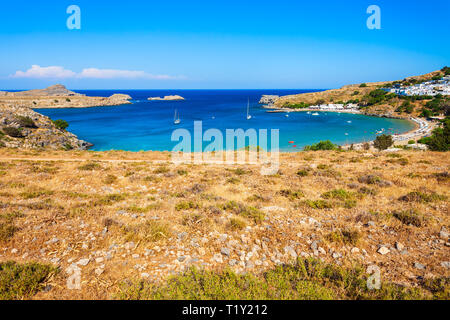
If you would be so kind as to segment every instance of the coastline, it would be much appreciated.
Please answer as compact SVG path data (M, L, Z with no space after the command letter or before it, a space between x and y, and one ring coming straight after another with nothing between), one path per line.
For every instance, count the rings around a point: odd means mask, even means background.
M402 120L406 120L413 124L414 128L401 134L392 134L393 138L396 145L407 145L409 140L417 140L429 136L436 127L435 123L426 120L422 118L406 117L394 116L390 114L365 113L355 109L347 110L322 110L307 108L298 109L286 108L279 108L281 107L263 105L262 108L269 109L267 113L280 113L303 112L311 112L326 113L330 112L337 113L358 114L368 116ZM341 147L347 148L352 145L356 148L362 148L364 143L356 143L352 144L346 144ZM373 143L374 139L366 142Z

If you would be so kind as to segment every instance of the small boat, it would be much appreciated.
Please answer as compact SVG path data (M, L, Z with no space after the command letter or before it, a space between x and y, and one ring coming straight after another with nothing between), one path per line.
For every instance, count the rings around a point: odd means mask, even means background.
M319 116L319 113L315 112L316 113L312 113L313 116Z
M285 117L289 117L289 114L286 114Z
M289 141L289 144L294 144L294 141Z
M347 123L351 124L353 122L351 121L347 121Z
M247 120L253 119L252 118L252 117L249 113L249 100L248 98L247 112Z
M308 110L307 114L311 114L310 110L309 112Z
M177 125L181 123L181 121L179 115L178 113L177 115L177 110L175 110L174 119L174 124Z

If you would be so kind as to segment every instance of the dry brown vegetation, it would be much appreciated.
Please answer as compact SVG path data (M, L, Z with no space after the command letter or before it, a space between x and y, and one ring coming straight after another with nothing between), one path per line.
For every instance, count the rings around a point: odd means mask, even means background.
M446 230L450 229L448 208L449 186L449 165L447 153L400 151L395 157L388 153L367 153L355 151L304 152L281 155L281 166L277 175L262 176L257 165L171 165L169 152L148 152L26 151L2 149L0 153L0 262L13 261L20 263L35 262L59 266L60 271L46 281L47 289L31 297L37 299L108 299L117 296L123 281L141 279L155 283L163 283L168 276L182 272L193 266L210 270L232 269L239 273L248 272L258 275L296 257L313 257L335 265L351 266L357 263L366 267L374 263L382 269L382 281L413 288L433 279L448 278L449 242ZM82 270L82 290L68 290L66 267L88 258L88 265L78 265ZM384 246L391 252L383 255L377 251ZM392 159L407 159L401 163Z

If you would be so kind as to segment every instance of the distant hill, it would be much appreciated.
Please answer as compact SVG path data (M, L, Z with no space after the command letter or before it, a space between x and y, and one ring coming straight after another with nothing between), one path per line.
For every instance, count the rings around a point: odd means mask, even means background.
M67 89L64 85L58 84L57 84L44 89L37 89L25 91L17 92L12 92L0 91L0 96L83 96L82 94L76 93Z

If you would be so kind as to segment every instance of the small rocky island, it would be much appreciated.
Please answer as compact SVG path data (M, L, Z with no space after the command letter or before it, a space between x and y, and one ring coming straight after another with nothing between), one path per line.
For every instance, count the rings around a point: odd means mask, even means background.
M160 97L149 97L148 100L151 101L181 101L186 99L178 95L168 95L170 96Z
M29 149L44 148L69 150L73 149L78 150L85 150L93 145L80 139L66 130L67 124L63 121L55 121L33 110L33 109L56 108L84 108L102 106L114 106L126 104L130 104L131 96L124 94L115 94L109 97L91 97L68 90L65 86L59 84L44 89L40 89L17 92L12 92L0 91L0 147L7 147Z

